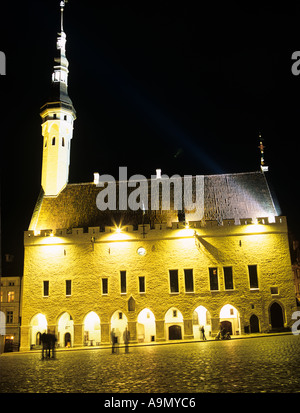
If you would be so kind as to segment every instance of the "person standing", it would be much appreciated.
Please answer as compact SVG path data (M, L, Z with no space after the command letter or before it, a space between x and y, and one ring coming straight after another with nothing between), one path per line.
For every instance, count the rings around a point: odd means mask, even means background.
M207 340L205 334L205 330L203 325L201 328L202 337L203 341Z
M111 331L111 336L112 350L112 354L116 353L115 352L116 337L114 327Z
M128 346L130 338L130 332L129 332L127 327L126 327L123 333L123 339L125 346L125 353L128 353L129 352L129 348Z

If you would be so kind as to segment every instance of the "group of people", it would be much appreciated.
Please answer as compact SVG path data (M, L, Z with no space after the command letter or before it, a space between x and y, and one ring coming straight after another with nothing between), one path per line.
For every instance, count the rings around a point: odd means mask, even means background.
M113 328L111 331L111 336L112 350L112 354L115 354L119 352L119 349L118 344L119 344L118 340L118 336L116 333L115 329ZM129 347L130 333L127 327L126 327L123 333L123 341L125 345L125 353L128 353L129 351Z
M55 352L56 342L57 340L55 334L49 333L44 332L41 336L42 350L42 360L44 360L46 358L55 358Z

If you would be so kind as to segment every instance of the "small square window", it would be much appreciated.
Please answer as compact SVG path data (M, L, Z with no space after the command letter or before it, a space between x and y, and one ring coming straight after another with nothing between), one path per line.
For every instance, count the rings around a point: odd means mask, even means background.
M274 295L278 295L279 294L278 287L270 287L271 294Z

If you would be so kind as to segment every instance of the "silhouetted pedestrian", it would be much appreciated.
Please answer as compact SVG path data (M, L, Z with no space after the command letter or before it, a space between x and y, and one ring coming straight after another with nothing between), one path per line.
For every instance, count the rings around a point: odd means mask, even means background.
M205 334L205 330L203 325L201 328L202 338L203 340L207 340Z
M112 349L112 353L115 353L115 348L116 340L117 338L115 334L115 330L113 328L111 331L111 337Z
M48 340L46 332L45 332L41 335L42 351L42 360L46 357L47 359L48 342Z
M127 327L126 327L124 332L123 333L123 339L125 346L125 353L128 353L129 352L129 348L128 346L130 338L130 332L129 332Z

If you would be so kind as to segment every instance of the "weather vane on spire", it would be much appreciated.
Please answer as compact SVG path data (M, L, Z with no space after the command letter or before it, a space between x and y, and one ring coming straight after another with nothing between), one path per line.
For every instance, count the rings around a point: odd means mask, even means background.
M65 5L68 1L69 0L65 0L60 2L61 14L61 32L63 32L63 13Z
M261 169L263 172L267 172L268 170L268 166L265 165L264 156L264 152L265 146L263 144L263 138L261 137L261 133L259 133L260 143L261 144L257 147L260 149L261 157Z

